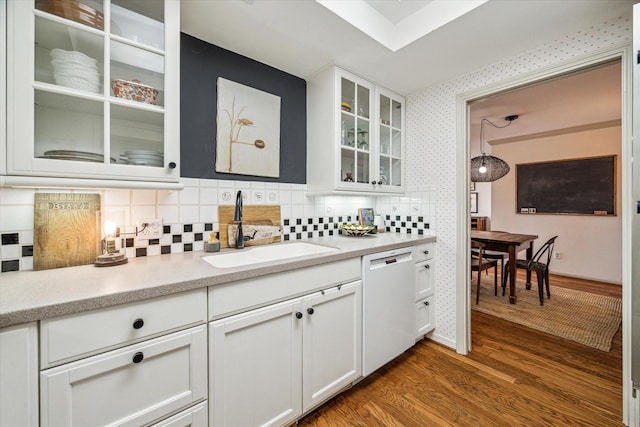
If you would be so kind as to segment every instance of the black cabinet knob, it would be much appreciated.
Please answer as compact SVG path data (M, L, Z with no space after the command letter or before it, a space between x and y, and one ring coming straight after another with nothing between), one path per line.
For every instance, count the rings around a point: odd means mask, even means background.
M426 265L425 266L426 269L430 269L430 265L428 264Z
M376 181L374 180L370 182L372 183L370 184L375 185L376 183Z
M301 319L303 316L304 315L300 312L296 312L295 316L296 316L297 319Z
M132 359L133 363L140 363L144 358L144 356L142 352L139 352L135 353Z
M429 306L429 302L427 301L425 301L424 304L425 306Z
M377 183L378 185L382 185L383 183L382 179L381 181L380 179Z
M424 250L423 253L424 254L426 255L430 252L428 250Z
M307 309L307 313L310 315L313 315L314 313L314 309L311 307Z
M171 169L175 169L177 165L175 162L170 162L168 165L169 168Z
M144 326L144 322L142 318L137 318L133 323L133 328L136 329L140 329Z

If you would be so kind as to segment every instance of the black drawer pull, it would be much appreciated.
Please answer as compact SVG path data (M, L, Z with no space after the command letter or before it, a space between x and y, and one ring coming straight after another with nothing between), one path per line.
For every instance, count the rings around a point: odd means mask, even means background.
M314 313L314 309L311 307L307 309L307 313L310 315L313 315Z
M137 318L133 323L133 328L136 329L141 329L144 325L144 320L141 318Z
M140 363L144 358L144 356L142 352L138 352L134 354L133 359L132 358L133 363Z
M426 255L430 252L428 250L424 250L423 253L425 255Z
M296 312L295 315L297 319L301 319L303 316L304 315L300 312Z
M429 302L427 301L425 301L424 304L425 306L429 306Z

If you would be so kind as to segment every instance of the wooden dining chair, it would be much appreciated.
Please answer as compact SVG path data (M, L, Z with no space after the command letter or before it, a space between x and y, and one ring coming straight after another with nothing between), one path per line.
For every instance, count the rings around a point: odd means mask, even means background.
M471 255L471 272L477 271L477 285L476 304L479 304L481 275L481 272L489 269L493 267L494 269L494 292L497 296L497 260L493 260L484 258L484 251L486 246L484 243L471 240L471 246L472 250Z
M500 261L501 281L502 284L504 282L505 274L505 266L506 268L505 260L508 259L508 253L504 252L495 251L489 250L484 250L483 254L483 258L489 259L493 259ZM472 253L475 253L477 256L477 249L472 249ZM490 230L496 232L500 232L502 231ZM488 268L487 270L486 270L488 275Z
M547 298L550 298L549 273L549 267L554 248L555 241L558 236L554 236L542 245L530 260L522 259L515 260L517 268L526 270L529 272L535 272L538 286L540 305L544 305L544 290L546 286ZM505 269L506 275L502 281L503 295L505 294L506 284L509 273L509 263L512 260L508 260Z

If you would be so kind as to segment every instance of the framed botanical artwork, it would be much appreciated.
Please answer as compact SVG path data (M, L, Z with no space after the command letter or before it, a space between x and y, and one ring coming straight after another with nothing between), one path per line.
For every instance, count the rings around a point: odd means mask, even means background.
M471 192L470 195L470 213L478 213L478 193L476 192Z
M281 100L278 96L222 78L218 78L217 83L218 96L217 113L217 139L215 172L272 177L279 177L280 157L280 118Z

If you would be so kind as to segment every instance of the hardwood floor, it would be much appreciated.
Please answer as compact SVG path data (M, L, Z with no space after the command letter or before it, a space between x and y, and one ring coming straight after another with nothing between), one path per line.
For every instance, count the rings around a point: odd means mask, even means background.
M573 426L622 426L622 338L620 329L616 335L610 352L604 352L504 321L472 310L472 351L464 357L447 348L428 340L422 341L393 361L299 421L298 426L332 427L347 426ZM607 295L621 296L620 286L580 280L580 289ZM551 276L551 286L571 287L576 283L575 279Z

